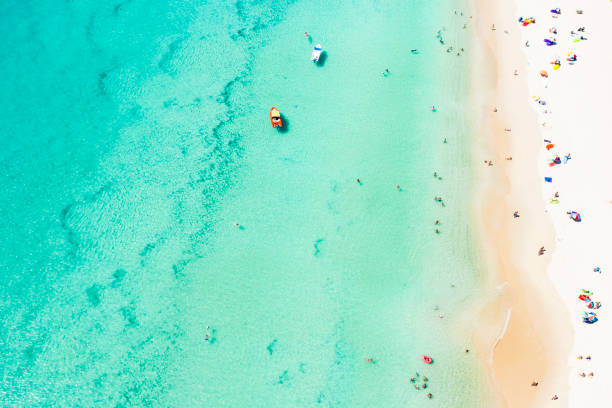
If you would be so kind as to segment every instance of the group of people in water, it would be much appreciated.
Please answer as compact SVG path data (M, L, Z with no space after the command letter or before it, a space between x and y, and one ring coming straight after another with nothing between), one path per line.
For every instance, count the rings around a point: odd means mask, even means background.
M428 379L425 375L422 379L423 383L422 385L416 384L416 383L420 376L421 375L417 372L415 376L410 379L410 382L413 383L416 390L426 389L428 386L427 381L428 383ZM432 398L432 394L428 392L427 397L431 399Z

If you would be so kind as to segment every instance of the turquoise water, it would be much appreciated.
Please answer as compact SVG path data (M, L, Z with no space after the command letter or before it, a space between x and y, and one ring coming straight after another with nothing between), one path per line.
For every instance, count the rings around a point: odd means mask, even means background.
M0 397L6 406L339 407L487 407L488 387L484 365L462 351L469 345L475 320L464 315L476 305L483 280L469 218L471 182L467 68L469 49L461 57L445 51L448 46L469 47L468 17L453 14L463 3L450 1L370 2L192 2L126 0L118 3L9 1L0 20L3 85L0 122L2 182L0 237ZM327 52L320 66L310 63L311 43L302 35L306 30ZM268 110L278 106L288 125L283 133L270 128ZM416 371L428 376L432 401L408 381ZM426 368L418 357L430 353L436 362ZM444 27L445 46L436 40L436 32ZM431 200L441 194L446 208ZM433 233L438 218L440 235Z

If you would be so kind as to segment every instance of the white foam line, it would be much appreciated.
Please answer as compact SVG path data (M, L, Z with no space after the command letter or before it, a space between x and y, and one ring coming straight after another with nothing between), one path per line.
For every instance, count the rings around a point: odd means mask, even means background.
M511 317L512 309L511 307L507 309L505 322L503 327L500 333L497 337L496 340L490 349L488 363L489 367L489 371L491 374L493 382L497 384L497 382L493 368L493 361L494 351L498 344L504 337L508 327Z

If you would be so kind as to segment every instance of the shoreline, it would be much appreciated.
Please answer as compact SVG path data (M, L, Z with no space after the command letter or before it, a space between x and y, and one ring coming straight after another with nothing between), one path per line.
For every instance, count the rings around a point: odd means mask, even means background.
M555 241L551 220L547 217L541 197L541 187L537 165L540 148L540 136L536 114L526 102L528 95L526 58L520 49L520 32L514 24L515 4L495 4L474 0L472 6L474 16L476 48L480 54L472 74L477 92L476 102L481 111L483 130L479 131L475 157L483 166L478 170L481 187L478 196L481 200L478 209L481 235L487 269L494 272L488 277L499 297L488 304L483 314L492 327L481 330L478 336L490 368L490 379L506 407L545 406L555 393L561 400L555 401L555 406L563 406L567 389L566 366L572 336L567 312L546 273ZM548 249L544 256L536 256L540 245ZM546 317L562 315L568 318L551 320ZM512 212L519 210L520 218L514 220ZM484 165L484 160L493 160L493 166ZM530 386L532 381L539 382L537 387ZM496 30L491 30L491 24L495 24ZM519 76L512 75L517 68Z

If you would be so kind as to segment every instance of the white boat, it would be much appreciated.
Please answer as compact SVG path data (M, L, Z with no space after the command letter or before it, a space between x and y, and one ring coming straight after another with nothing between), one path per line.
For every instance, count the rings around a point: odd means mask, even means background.
M322 51L322 47L321 44L317 44L314 48L313 52L312 53L311 60L316 63L318 61Z

